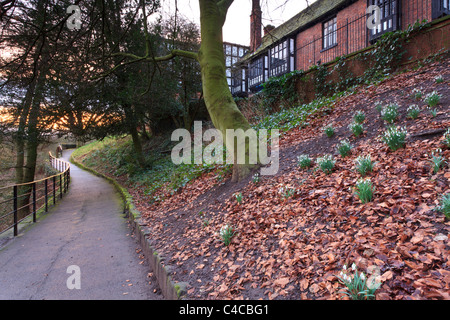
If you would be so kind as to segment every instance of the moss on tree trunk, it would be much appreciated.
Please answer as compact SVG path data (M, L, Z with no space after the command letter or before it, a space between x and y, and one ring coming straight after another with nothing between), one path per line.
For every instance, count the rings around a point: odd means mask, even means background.
M201 68L203 93L206 106L212 121L216 129L220 130L226 140L226 129L242 129L245 131L251 128L247 120L239 110L232 96L227 83L224 52L223 47L222 28L225 21L227 10L232 1L203 0L199 0L200 4L201 36L201 46L198 56ZM255 165L249 164L247 160L245 164L236 164L236 151L245 149L246 159L248 159L248 142L244 145L237 145L231 141L226 141L227 144L232 143L235 145L234 152L233 181L238 181L247 176Z

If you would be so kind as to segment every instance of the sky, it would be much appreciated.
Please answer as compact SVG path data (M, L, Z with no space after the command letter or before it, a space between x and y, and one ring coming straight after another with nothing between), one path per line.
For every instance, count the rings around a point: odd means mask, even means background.
M234 0L228 12L227 18L223 30L223 41L228 42L249 46L250 42L250 26L251 0ZM306 0L261 0L261 7L263 15L262 22L264 26L269 24L277 26L288 20L306 7ZM198 0L177 0L179 14L193 22L200 23L200 15L199 11ZM161 0L164 14L173 15L175 8L175 0ZM309 3L315 2L310 0Z

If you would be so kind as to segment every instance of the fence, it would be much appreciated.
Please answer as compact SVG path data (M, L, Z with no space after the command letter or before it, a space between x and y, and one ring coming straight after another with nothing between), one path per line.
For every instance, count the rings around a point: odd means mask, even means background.
M0 188L0 235L13 227L15 237L18 233L18 227L21 222L31 215L33 222L36 222L37 214L41 212L47 212L50 205L55 205L58 199L61 199L68 189L70 181L70 164L67 162L54 157L50 152L49 155L49 163L52 168L59 172L59 173L43 179L27 183Z
M381 6L381 24L376 28L372 30L367 28L367 22L369 15L363 14L350 20L348 19L336 24L334 28L330 29L326 35L319 36L315 36L299 44L297 48L297 64L296 68L306 70L313 65L326 63L331 61L340 56L346 55L368 47L372 41L374 41L383 34L387 32L400 29L404 29L418 21L420 22L424 20L430 21L448 13L448 0L415 0L401 1L397 0L383 1L372 0L373 3Z

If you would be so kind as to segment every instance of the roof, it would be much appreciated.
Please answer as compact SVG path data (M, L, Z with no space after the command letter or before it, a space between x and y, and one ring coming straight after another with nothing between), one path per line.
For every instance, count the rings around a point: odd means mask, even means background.
M266 50L269 46L287 36L293 35L317 22L333 12L349 5L358 0L318 0L296 15L287 21L271 31L271 32L263 37L261 45L253 52L243 57L241 61L250 59L258 55L262 52Z

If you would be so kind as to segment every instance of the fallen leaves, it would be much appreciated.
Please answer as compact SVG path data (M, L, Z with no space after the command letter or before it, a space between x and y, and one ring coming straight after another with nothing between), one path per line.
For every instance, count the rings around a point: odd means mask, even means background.
M145 203L143 193L135 189L133 194L140 200L138 206L147 222L149 238L156 250L165 256L164 263L173 267L171 277L178 281L189 281L194 288L188 291L189 299L339 299L341 288L336 277L344 264L356 263L360 271L377 270L381 285L376 294L376 299L450 299L450 249L448 242L450 223L435 209L439 195L449 191L450 173L443 169L435 175L430 174L429 154L440 145L439 137L408 140L405 148L392 153L376 138L383 126L375 120L378 116L373 109L373 102L381 95L387 99L394 95L391 86L403 91L401 80L394 84L390 79L385 84L370 87L366 91L343 98L336 103L331 118L316 118L305 128L288 132L281 138L282 159L280 164L283 170L276 176L262 179L258 184L216 184L214 171L189 183L178 193L167 198L164 202L150 206ZM334 121L345 128L356 108L364 108L373 118L364 139L357 140L351 156L338 159L336 170L330 175L311 170L300 170L295 164L296 155L306 152L316 155L320 153L333 152L337 141L322 139L321 129L326 121ZM369 176L375 187L374 201L362 205L351 190L360 176L354 169L354 160L360 154L370 154L377 163ZM442 121L423 116L416 121L405 120L410 133L419 133L426 129L450 127L448 119L441 117ZM232 224L238 232L227 248L217 239L216 232L226 223ZM278 195L279 185L295 187L298 192L287 200ZM232 196L236 192L242 192L243 200L239 205ZM397 94L405 111L409 101ZM450 160L450 150L443 150L443 156ZM407 73L400 76L410 81ZM425 76L420 74L414 81Z

